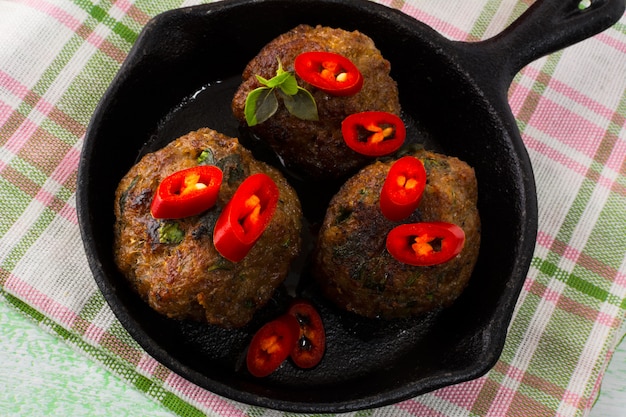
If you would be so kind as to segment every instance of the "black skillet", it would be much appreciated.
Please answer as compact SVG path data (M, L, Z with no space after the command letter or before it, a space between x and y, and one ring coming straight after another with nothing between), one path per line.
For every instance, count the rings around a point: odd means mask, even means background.
M502 351L508 326L533 253L537 227L536 195L532 168L507 100L507 92L514 75L531 61L589 37L611 26L624 14L624 0L598 0L585 10L578 9L578 0L540 0L500 35L479 43L448 41L429 27L396 10L363 0L229 0L166 12L148 23L96 110L86 134L78 178L78 214L88 259L99 288L122 324L148 353L181 376L219 395L250 404L297 412L342 412L385 405L483 375L494 365ZM230 100L245 64L271 39L301 23L357 29L372 37L385 57L392 63L392 75L399 83L403 115L410 128L412 140L467 161L476 169L479 185L479 205L483 226L479 261L467 290L451 308L414 320L388 322L365 320L335 309L318 296L314 285L299 286L318 304L328 332L328 348L321 365L305 372L287 363L271 376L260 380L249 375L241 361L252 333L263 321L279 311L284 301L284 291L244 329L227 331L200 324L170 320L157 315L130 290L112 260L113 195L116 184L141 154L158 148L185 132L205 126L236 136L246 137L230 114ZM305 203L313 185L295 183ZM295 272L306 282L308 267Z

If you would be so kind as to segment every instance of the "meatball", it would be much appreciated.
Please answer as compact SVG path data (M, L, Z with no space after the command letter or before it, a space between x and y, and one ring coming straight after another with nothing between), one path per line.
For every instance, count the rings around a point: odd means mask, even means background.
M469 280L477 258L480 244L480 221L477 206L477 184L473 169L464 162L456 158L421 150L414 154L425 164L428 181L420 204L412 215L401 222L395 222L383 217L379 207L379 195L386 176L393 162L376 162L364 168L346 182L332 199L321 227L318 241L314 256L314 274L326 296L340 307L366 317L401 318L416 316L450 305L462 292ZM427 222L440 221L454 223L464 230L466 237L464 248L459 255L445 263L429 267L411 266L395 260L386 249L386 236L390 230L401 223Z
M250 152L239 144L238 140L208 129L201 129L177 139L158 151L146 155L122 178L115 195L115 217L114 256L118 267L141 297L156 311L172 318L205 321L225 328L240 327L248 323L257 309L266 304L288 274L291 262L300 251L301 208L297 195L278 170L254 159ZM277 209L265 232L243 260L234 264L219 255L212 242L213 229L220 213L243 180L250 175L259 172L269 175L279 187L280 196ZM177 220L157 220L150 215L151 200L159 184L167 175L200 163L209 163L221 168L224 175L216 206L199 215Z
M280 60L284 70L294 72L294 60L301 52L326 51L340 54L351 60L361 72L364 79L363 87L359 93L346 97L332 96L306 83L296 75L299 85L311 92L317 104L319 121L308 121L299 119L289 113L284 106L280 105L278 111L268 120L251 128L252 133L265 141L292 171L307 179L334 179L346 177L371 162L371 158L358 154L345 145L341 132L341 123L348 115L364 111L384 111L399 115L401 110L396 82L390 77L390 64L375 46L372 39L360 32L319 26L315 27L300 25L270 42L249 63L243 73L243 81L235 95L232 104L233 113L241 123L245 123L244 107L247 94L261 86L254 75L259 75L267 79L274 77Z

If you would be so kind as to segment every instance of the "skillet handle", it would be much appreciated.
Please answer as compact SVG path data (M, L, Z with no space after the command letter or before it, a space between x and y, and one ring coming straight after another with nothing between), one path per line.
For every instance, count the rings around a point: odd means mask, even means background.
M485 53L484 58L488 61L496 60L493 64L500 68L495 72L506 76L508 83L525 66L537 59L593 36L608 28L618 21L624 13L626 6L626 0L586 0L588 7L583 6L586 1L576 0L536 0L527 11L508 27L495 37L471 45Z

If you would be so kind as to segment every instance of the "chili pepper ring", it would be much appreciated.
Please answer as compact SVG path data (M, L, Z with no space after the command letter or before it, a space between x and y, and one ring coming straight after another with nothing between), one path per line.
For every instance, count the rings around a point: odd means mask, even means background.
M460 227L452 223L440 222L424 222L399 225L390 231L387 236L386 245L388 251L397 261L416 266L430 266L440 264L450 260L460 253L463 248L465 240L465 233Z
M296 73L306 82L331 95L340 96L348 96L353 95L359 92L363 85L363 77L357 67L347 58L337 53L318 51L300 53L295 59L294 66Z
M214 246L223 257L233 262L238 262L243 259L261 236L272 219L277 206L279 195L278 187L268 175L261 173L257 173L246 178L238 188L232 198L227 204L217 220L214 230L213 237Z
M218 167L210 165L201 165L175 172L164 179L159 185L151 204L151 213L154 218L167 219L177 219L197 215L213 206L216 202L223 176L222 172Z
M384 216L393 221L399 221L409 216L419 205L426 184L427 176L423 163L418 158L411 156L404 156L396 161L391 167L386 178L381 191L380 200L380 208Z
M406 128L401 118L392 113L377 111L364 111L366 112L355 113L350 115L343 120L341 128L344 141L349 148L363 155L374 157L388 155L398 150L404 142L406 135Z

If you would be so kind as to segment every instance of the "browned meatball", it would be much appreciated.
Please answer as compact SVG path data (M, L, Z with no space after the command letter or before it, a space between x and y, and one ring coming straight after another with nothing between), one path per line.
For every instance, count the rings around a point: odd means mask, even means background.
M366 167L346 182L331 201L322 225L315 255L315 274L326 296L342 308L367 317L397 318L415 316L449 305L460 295L468 282L477 259L480 242L480 222L477 206L477 184L473 169L459 159L419 150L415 155L424 163L429 178L420 205L410 217L400 222L393 222L383 216L379 208L379 195L386 176L393 162L378 162ZM446 263L428 267L411 266L395 260L388 252L385 245L387 233L400 223L428 222L440 221L453 223L461 227L466 235L465 245L461 253Z
M297 76L298 84L312 93L318 107L319 121L304 121L290 114L281 103L276 114L266 121L251 128L253 133L267 142L290 168L305 177L315 179L334 179L350 174L369 163L371 159L353 151L345 145L341 132L341 121L350 114L371 110L384 111L400 115L400 108L397 85L390 75L390 64L375 46L371 38L357 31L352 32L326 27L301 25L269 42L249 63L243 73L243 81L235 95L232 104L234 115L241 123L245 123L244 108L246 98L249 92L261 86L254 75L259 75L267 79L276 75L279 58L284 70L294 72L294 60L301 52L316 51L326 51L340 54L350 59L360 71L364 79L362 91L352 96L346 97L332 96L304 82Z
M142 158L119 183L115 198L115 261L132 286L153 309L171 318L200 320L224 327L239 327L248 323L257 309L264 305L287 276L291 261L296 257L300 249L301 209L298 198L279 171L253 158L250 152L241 146L237 140L208 129L203 129L190 133L172 142L165 147ZM241 182L250 175L259 172L267 174L276 182L280 192L278 207L266 231L244 259L236 264L220 256L212 243L212 232L218 216ZM177 220L155 220L150 213L150 204L159 183L167 176L179 170L198 165L199 160L221 167L224 176L216 206L199 215Z

